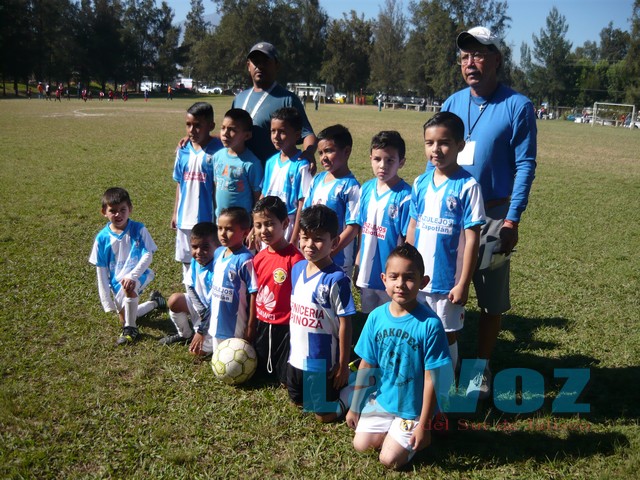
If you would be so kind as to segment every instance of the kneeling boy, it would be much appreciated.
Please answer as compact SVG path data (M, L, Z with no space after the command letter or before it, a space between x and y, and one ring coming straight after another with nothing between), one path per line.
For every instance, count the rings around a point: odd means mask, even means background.
M436 390L447 392L451 374L451 364L445 332L439 319L431 309L417 301L418 291L428 283L429 278L424 275L424 265L421 255L413 246L407 244L394 249L389 255L382 278L391 301L375 309L369 316L355 349L356 354L361 357L351 408L346 417L347 425L356 431L353 443L355 450L362 452L372 448L380 451L379 459L386 467L397 468L409 462L416 452L428 446L432 442L429 429L436 407ZM371 377L378 377L374 383L375 392L367 398L367 390Z

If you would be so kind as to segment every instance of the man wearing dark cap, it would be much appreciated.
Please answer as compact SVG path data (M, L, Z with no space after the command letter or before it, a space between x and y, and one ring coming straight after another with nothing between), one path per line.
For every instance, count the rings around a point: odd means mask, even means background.
M273 112L284 107L292 107L298 110L303 121L302 136L302 155L315 165L314 155L317 141L303 106L298 97L277 83L276 78L279 67L278 55L274 46L266 42L260 42L252 47L247 57L247 67L252 80L253 86L237 95L232 104L232 108L240 108L249 112L253 120L253 136L247 145L256 156L265 164L266 160L277 152L270 138L270 117Z
M536 144L537 131L533 105L530 100L498 81L498 71L502 64L501 40L486 27L475 27L458 35L457 44L459 52L458 62L463 77L468 87L451 95L443 104L442 110L456 113L465 123L465 147L458 157L458 161L480 184L485 204L487 222L482 229L478 264L473 280L481 313L478 334L478 366L486 364L484 371L475 377L468 387L468 393L478 391L480 400L488 397L491 392L492 377L489 362L500 330L502 314L511 308L509 290L510 256L518 240L518 227L521 216L527 205L530 190L535 174L537 149Z

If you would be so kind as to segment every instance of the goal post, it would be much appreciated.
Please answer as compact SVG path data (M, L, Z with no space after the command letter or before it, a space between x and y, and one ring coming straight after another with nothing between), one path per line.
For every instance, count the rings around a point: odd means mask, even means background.
M591 123L592 128L597 123L604 125L613 125L617 126L623 124L630 114L630 127L634 126L636 119L636 109L634 104L623 104L599 102L595 102L593 106L593 111Z

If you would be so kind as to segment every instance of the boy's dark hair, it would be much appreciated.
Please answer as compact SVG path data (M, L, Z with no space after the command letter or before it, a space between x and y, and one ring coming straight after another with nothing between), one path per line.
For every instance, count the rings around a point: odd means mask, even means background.
M244 130L250 132L252 131L253 123L252 119L249 113L243 109L237 108L232 108L225 113L225 118L230 118L235 122L241 125Z
M329 140L334 142L339 148L343 149L348 146L349 147L353 147L353 140L351 134L347 128L340 124L335 124L337 125L330 126L322 130L317 136L318 142L322 140Z
M124 188L118 187L113 187L106 190L102 197L102 208L104 209L110 205L117 205L122 203L126 203L131 209L132 203L128 192Z
M239 225L241 229L246 230L251 228L252 221L250 216L248 212L242 207L229 207L221 210L219 217L224 216L229 216L233 222Z
M212 237L215 240L217 237L216 227L214 223L210 222L202 222L198 223L192 228L191 235L192 239L194 237L199 239L203 239L208 237Z
M279 197L275 196L265 196L257 201L255 205L252 210L253 215L256 213L267 212L274 215L282 223L288 216L288 212L285 204Z
M390 259L396 257L402 258L408 260L418 268L420 278L424 277L425 269L424 262L421 254L413 245L405 243L405 244L395 247L390 253L387 258L385 266L385 272Z
M212 105L206 102L197 102L187 109L187 113L195 117L203 118L207 121L213 123L214 119L214 111Z
M398 131L382 131L372 137L370 152L374 149L383 149L388 147L395 148L398 152L399 158L401 159L405 158L406 150L405 140L403 139Z
M279 109L274 112L270 115L271 120L279 120L284 122L291 127L296 131L300 132L302 130L303 124L302 118L298 110L292 107L284 107Z
M329 233L332 239L337 237L338 235L339 226L337 214L330 208L325 205L317 204L303 210L300 216L300 230L307 234L312 233Z
M446 111L442 112L438 112L425 123L423 127L423 134L427 128L441 126L447 128L451 133L455 141L459 142L464 140L465 129L463 121L456 114Z

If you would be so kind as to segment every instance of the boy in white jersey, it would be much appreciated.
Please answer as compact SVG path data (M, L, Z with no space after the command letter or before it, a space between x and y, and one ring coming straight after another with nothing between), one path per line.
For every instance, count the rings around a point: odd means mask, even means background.
M251 228L251 217L243 207L229 207L221 211L217 222L218 238L221 246L215 250L213 260L213 271L209 305L210 313L198 327L190 345L190 352L199 355L212 353L221 341L230 338L242 338L251 341L248 325L253 324L251 317L255 316L255 303L257 288L257 283L252 261L253 255L243 244ZM211 344L204 341L211 337Z
M449 112L439 112L424 124L425 154L435 168L419 176L413 185L407 241L418 249L425 260L426 272L432 280L420 295L442 320L447 336L452 360L455 368L458 359L457 332L464 327L464 306L467 302L470 284L477 260L478 255L480 228L485 222L484 204L479 184L457 162L458 153L464 148L464 124L458 116Z
M310 191L304 203L305 208L319 204L326 205L337 214L339 223L339 234L338 241L331 253L334 262L344 270L350 278L353 271L356 256L355 239L359 233L360 227L357 222L357 214L360 195L360 184L348 167L348 160L352 150L353 141L349 130L345 127L338 124L326 128L318 134L318 147L317 152L325 170L314 177Z
M301 116L297 109L290 107L285 107L274 112L271 116L271 140L278 152L268 159L265 167L262 197L273 195L278 197L285 203L289 219L288 226L285 232L285 239L297 247L300 214L312 180L309 168L309 162L301 157L301 151L296 147L302 131L303 121Z
M353 446L359 453L371 449L379 450L379 461L389 468L398 468L409 462L416 452L429 446L431 439L430 429L438 401L445 400L451 383L451 363L442 324L434 312L418 300L419 291L429 282L420 253L413 246L405 244L390 251L382 278L391 301L372 311L354 351L362 358L359 365L351 407L346 417L346 424L355 431Z
M213 260L214 252L218 244L216 226L211 222L200 222L195 225L191 231L190 242L192 258L188 277L184 279L185 288L187 293L174 293L168 298L169 315L178 333L166 336L158 342L162 345L170 345L176 343L189 343L200 324L207 319L209 312L210 295L213 272ZM204 345L204 350L211 350L211 339L205 334Z
M177 183L175 203L171 222L171 226L176 232L176 246L175 259L183 264L183 275L185 279L189 278L189 268L191 261L190 232L194 225L200 222L213 222L215 188L214 184L213 155L224 146L219 139L211 136L210 132L215 128L214 113L212 106L205 102L196 102L187 111L185 120L188 140L183 146L178 148L174 165L173 178Z
M349 376L349 361L351 345L351 316L356 313L351 292L351 282L342 269L333 262L331 255L339 241L338 232L339 224L335 212L325 205L315 205L304 210L301 215L300 226L300 246L305 259L293 265L291 274L292 282L290 332L291 343L287 379L287 385L290 398L295 404L304 406L305 410L314 412L320 422L331 422L346 412L346 407L339 399L339 390L347 384Z
M411 187L397 173L405 165L405 143L398 131L381 131L372 138L370 153L371 166L375 177L362 186L357 220L361 227L360 248L357 262L359 266L356 284L361 290L361 311L366 314L390 300L381 277L387 257L394 248L404 242L409 221L409 211L411 195Z
M129 219L133 207L128 193L124 188L115 187L107 190L102 197L102 214L110 221L98 234L95 239L89 262L96 266L100 300L105 312L118 312L123 329L122 334L118 337L116 345L124 345L134 342L139 336L136 319L157 308L166 309L166 301L158 291L152 292L150 300L139 305L139 295L154 277L154 272L148 268L151 263L153 255L157 248L144 224Z

